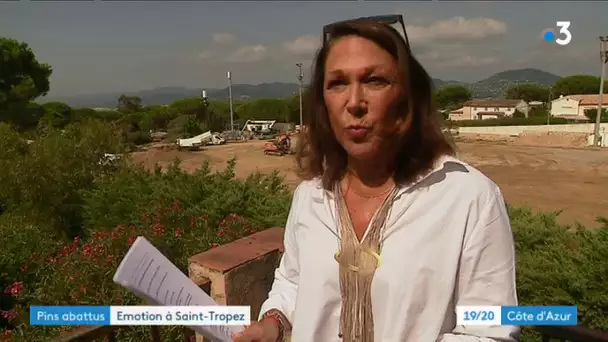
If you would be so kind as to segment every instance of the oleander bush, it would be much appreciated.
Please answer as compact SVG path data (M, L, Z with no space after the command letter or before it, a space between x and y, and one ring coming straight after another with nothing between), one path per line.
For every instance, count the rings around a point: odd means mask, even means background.
M45 258L35 253L26 259L22 269L27 270L26 277L18 276L4 291L13 298L13 307L5 313L5 318L12 324L11 337L16 341L46 341L73 327L34 327L27 324L29 318L26 308L31 305L135 305L143 303L128 291L112 282L113 274L128 248L138 236L144 236L183 271L187 274L187 257L258 231L260 227L251 226L247 219L234 213L230 213L220 221L219 225L210 225L207 216L193 216L177 201L160 205L152 215L143 217L138 225L118 225L112 229L93 232L90 238L84 241L77 237L59 247L57 253ZM148 332L143 326L119 330L119 340L141 341ZM182 332L179 328L162 329L164 340L171 341L179 340ZM39 273L46 275L40 278Z
M116 143L116 149L108 152L119 152L122 142L96 121L60 130L50 128L29 144L7 125L0 125L0 236L0 286L0 326L1 336L18 341L47 341L68 327L30 327L27 306L38 304L42 305L138 303L136 298L112 283L113 272L134 238L140 235L146 237L186 273L187 257L268 227L284 224L290 203L290 192L276 173L268 175L254 174L243 180L234 179L235 160L231 161L224 171L212 172L207 164L192 175L181 171L178 161L165 171L158 169L151 171L131 164L125 159L111 165L100 164L100 158L114 145L105 143L103 137ZM141 341L147 333L144 327L122 330L120 340ZM166 340L174 341L179 329L162 329Z
M47 129L29 144L8 126L0 126L0 243L0 306L0 340L25 341L47 341L72 327L30 327L27 308L31 305L85 304L89 305L138 304L139 300L112 282L113 272L136 236L146 237L185 272L187 257L268 227L284 225L290 204L290 192L276 173L269 175L254 174L246 179L236 179L234 173L235 161L231 161L225 170L213 173L207 164L192 175L181 171L177 161L165 171L158 169L150 171L133 165L126 159L112 165L101 166L98 158L106 152L120 152L125 143L99 123L84 123L61 130ZM608 280L608 220L603 220L600 228L567 227L557 223L557 213L534 213L528 208L509 207L516 242L519 298L522 305L579 305L579 322L592 328L608 329L608 297L605 290ZM148 339L149 333L146 327L120 329L119 341L140 341ZM163 327L163 340L175 341L182 329ZM540 341L534 333L526 332L523 341Z

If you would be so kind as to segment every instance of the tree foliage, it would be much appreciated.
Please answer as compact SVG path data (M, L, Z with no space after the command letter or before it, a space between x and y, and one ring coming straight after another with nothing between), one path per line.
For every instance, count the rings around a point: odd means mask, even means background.
M588 75L572 75L560 79L553 85L552 90L553 97L556 98L562 95L564 96L574 94L599 94L600 82L600 77ZM608 81L606 81L604 85L604 91L608 91Z
M7 121L19 126L30 126L32 113L28 108L29 102L47 93L50 87L49 78L52 72L51 67L47 64L39 62L28 45L13 39L0 37L0 121Z
M505 93L505 98L510 99L519 99L523 100L527 102L538 101L545 103L549 101L550 88L542 85L531 83L522 83L508 87Z
M137 112L141 111L143 107L141 98L137 96L128 96L123 94L119 97L118 102L118 110L123 113L128 114Z
M597 114L598 112L597 108L592 108L594 109L588 109L584 111L585 116L590 119L591 122L595 122L597 118ZM604 108L602 108L602 114L600 118L601 121L604 122L608 121L608 109Z
M199 97L194 97L190 98L186 98L179 100L177 100L170 104L169 108L176 111L181 115L193 115L197 114L198 110L203 104L203 99Z
M465 101L471 100L472 94L470 90L463 85L453 84L449 84L443 86L439 88L435 95L435 100L437 104L438 108L443 109L450 110L455 109L463 105Z
M43 117L41 119L45 124L50 125L54 127L61 128L65 127L68 123L74 119L72 116L72 108L68 105L64 103L60 102L50 102L46 103L42 106L44 113Z
M239 106L237 110L239 119L244 120L275 120L285 122L289 120L290 114L290 109L287 103L284 99L259 99L245 103Z

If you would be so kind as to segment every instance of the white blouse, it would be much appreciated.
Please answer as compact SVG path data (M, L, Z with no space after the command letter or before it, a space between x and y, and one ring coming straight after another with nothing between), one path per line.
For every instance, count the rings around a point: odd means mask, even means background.
M379 342L432 342L519 341L519 328L512 326L456 326L455 306L460 305L517 305L514 244L509 220L502 195L497 185L473 167L453 157L444 157L438 161L434 170L411 185L400 188L388 218L382 252L382 262L375 275L372 285L372 299L374 323L374 341ZM323 190L319 180L302 182L296 189L285 230L284 251L269 297L262 305L260 316L270 309L279 309L293 325L291 342L325 342L338 341L341 300L339 284L339 267L333 256L339 248L337 221L334 202L330 192Z

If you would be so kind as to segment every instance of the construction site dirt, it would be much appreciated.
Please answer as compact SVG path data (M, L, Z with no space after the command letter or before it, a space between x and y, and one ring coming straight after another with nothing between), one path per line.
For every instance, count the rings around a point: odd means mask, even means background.
M596 217L601 216L608 217L608 149L600 150L569 148L524 146L496 141L462 141L457 143L458 157L477 168L499 185L508 203L515 205L527 205L536 211L562 211L559 217L561 223L571 224L578 222L589 227L597 226ZM176 158L180 158L182 170L193 172L208 161L213 169L224 169L227 161L237 157L236 177L245 177L253 172L269 173L277 169L289 185L294 187L301 181L296 174L295 159L293 155L275 156L263 154L265 141L252 140L245 142L206 147L199 151L179 151L170 145L159 143L147 146L144 151L132 153L132 161L150 168L157 164L162 167L170 165Z

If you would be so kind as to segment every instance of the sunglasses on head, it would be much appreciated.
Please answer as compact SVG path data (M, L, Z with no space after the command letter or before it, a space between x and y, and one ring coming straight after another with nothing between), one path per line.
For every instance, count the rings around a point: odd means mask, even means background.
M359 21L369 21L386 25L392 27L398 31L403 37L405 41L407 47L409 48L409 42L406 31L402 15L383 15L377 16L364 17L335 22L324 26L323 29L323 43L325 44L331 37L331 33L334 28L342 25Z

